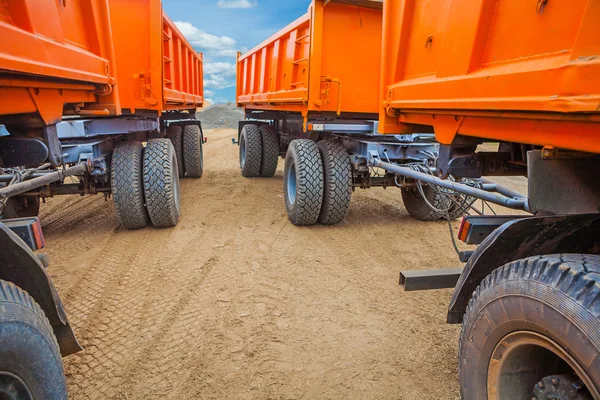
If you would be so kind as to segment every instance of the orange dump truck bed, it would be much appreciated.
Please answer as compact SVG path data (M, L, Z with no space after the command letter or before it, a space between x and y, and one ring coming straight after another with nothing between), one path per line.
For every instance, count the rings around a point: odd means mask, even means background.
M150 111L158 114L165 110L180 109L195 109L203 104L203 82L202 55L195 52L175 26L163 12L161 0L113 0L109 1L77 0L40 1L34 0L0 0L0 119L0 123L16 123L36 126L58 123L64 115L93 116L115 116Z
M450 144L457 135L461 135L600 153L600 20L600 2L593 0L549 1L427 0L385 0L384 19L380 132L394 134L414 130L416 124L434 127L437 139L444 144Z
M376 114L379 110L379 83L381 43L382 0L314 0L306 14L249 52L238 58L237 89L237 101L239 105L249 109L301 112L305 116L311 112L369 113Z

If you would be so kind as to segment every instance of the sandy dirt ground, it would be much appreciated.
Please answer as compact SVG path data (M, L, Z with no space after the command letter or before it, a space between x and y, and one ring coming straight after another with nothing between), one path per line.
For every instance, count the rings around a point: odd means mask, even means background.
M64 360L71 398L76 399L451 399L459 399L456 358L459 327L444 324L451 291L402 293L398 284L399 270L458 266L446 223L420 223L407 216L398 189L355 191L349 216L340 226L297 228L288 222L282 196L282 166L273 179L245 179L239 174L237 148L230 143L235 131L222 129L206 131L205 174L201 180L182 180L182 220L175 229L127 231L119 227L112 203L100 196L50 198L41 210L51 263L50 273L64 301L74 330L85 350Z

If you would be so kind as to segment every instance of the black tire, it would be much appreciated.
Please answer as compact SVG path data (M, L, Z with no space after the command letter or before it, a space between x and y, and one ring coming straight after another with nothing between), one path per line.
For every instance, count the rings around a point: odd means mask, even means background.
M323 202L318 222L325 225L333 225L342 222L349 210L352 193L352 172L350 158L346 150L340 143L335 141L323 140L318 143L323 163L324 173L324 189Z
M183 129L179 126L172 125L167 129L167 133L166 138L172 142L175 152L177 160L178 169L180 178L184 177L185 173L184 159L183 152Z
M111 168L111 189L115 206L116 214L121 225L127 229L141 229L147 226L149 222L149 218L145 205L143 175L143 168L144 148L140 142L132 141L118 143L112 155Z
M286 157L284 171L284 198L289 219L295 226L305 226L315 224L319 218L323 199L324 184L323 179L323 162L317 145L314 141L303 139L291 141Z
M186 177L199 179L203 173L203 148L202 137L200 129L197 125L188 125L184 127L183 138L183 157Z
M179 177L177 161L174 149L170 140L164 139L153 139L148 142L144 154L144 190L148 214L153 225L158 228L174 227L178 222L180 215L180 196Z
M277 169L279 158L279 137L274 127L270 125L262 125L259 129L261 134L262 142L262 153L261 166L259 175L262 177L273 177Z
M454 220L462 216L463 212L452 207L446 214L432 209L423 198L417 188L411 188L409 189L401 189L403 202L408 213L414 218L421 221L436 221L436 220L449 218L450 220ZM423 185L422 187L428 201L439 210L444 210L448 208L448 206L441 195L435 189L428 185Z
M26 398L41 399L67 399L67 388L60 351L51 326L43 311L30 295L11 283L0 280L0 352L0 398L9 391L14 397L7 398Z
M486 277L474 293L464 317L459 350L459 378L463 399L531 399L562 398L533 392L550 385L536 385L542 379L578 371L576 375L583 380L593 399L600 396L600 256L568 254L532 257L507 264ZM496 390L496 396L488 396L488 386Z
M2 211L1 215L3 219L20 218L35 217L39 215L40 203L40 197L11 197L6 201L4 209Z
M424 200L417 188L403 189L401 191L403 203L408 213L414 218L421 221L435 221L442 218L442 214L432 209ZM437 207L439 204L437 192L434 189L427 185L423 185L423 191L431 204Z
M239 151L240 165L243 177L256 177L260 175L262 155L262 140L259 128L255 125L245 125L242 129L240 136Z

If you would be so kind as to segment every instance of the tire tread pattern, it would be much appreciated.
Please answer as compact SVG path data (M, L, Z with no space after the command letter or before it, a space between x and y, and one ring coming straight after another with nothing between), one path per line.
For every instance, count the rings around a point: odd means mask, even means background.
M67 398L67 392L66 381L64 378L64 368L62 362L62 358L57 340L52 327L44 312L36 301L25 291L10 282L0 280L0 308L5 310L0 316L0 323L5 322L15 322L15 321L29 325L42 334L57 362L57 365L60 369L60 378L55 377L52 381L51 388L45 385L39 389L43 390L44 394L40 393L40 395L52 396L52 398ZM23 309L28 310L30 314L23 313ZM17 305L18 308L9 306L8 304Z
M349 211L352 194L352 172L350 158L346 150L339 142L329 140L325 140L318 143L322 158L324 173L324 188L323 203L319 218L320 223L326 225L334 225L342 222Z
M202 137L200 129L197 125L188 125L184 127L183 138L183 158L186 176L192 178L200 178L203 173L203 160Z
M296 199L292 210L288 210L288 215L292 223L297 226L306 226L313 225L318 221L323 201L324 184L323 179L323 165L321 155L319 149L314 141L306 139L296 139L290 144L286 158L286 162L294 160L297 170Z
M149 219L145 205L143 178L143 160L144 148L140 142L131 141L129 142L122 142L117 145L112 155L111 170L111 189L115 206L116 213L121 225L127 229L142 229L148 225Z
M245 143L245 164L242 170L242 175L245 177L257 177L260 175L262 154L262 140L260 131L258 126L250 124L243 126L241 134ZM241 151L242 149L240 145L240 162L241 160Z
M167 130L166 138L172 142L175 152L177 160L179 175L180 178L184 177L186 171L185 170L183 150L183 130L181 126L171 125Z
M279 158L279 137L274 127L270 125L262 125L259 129L261 134L262 144L262 157L260 171L259 175L262 177L273 177L277 169Z
M153 139L148 142L145 150L144 159L144 190L146 198L148 214L154 226L158 228L174 227L177 223L179 218L179 206L176 202L178 197L175 193L177 182L173 182L173 178L178 179L177 170L173 176L173 170L178 168L177 163L173 163L173 156L174 150L171 142L166 139Z
M557 254L531 257L509 263L495 270L485 278L475 290L469 302L464 315L462 327L460 334L458 357L462 361L463 341L471 319L475 317L471 315L477 306L479 300L486 291L506 281L519 279L539 282L551 287L567 295L589 311L596 320L600 321L600 256L596 255L572 254ZM462 382L462 369L459 365L459 381ZM600 333L597 342L600 347Z

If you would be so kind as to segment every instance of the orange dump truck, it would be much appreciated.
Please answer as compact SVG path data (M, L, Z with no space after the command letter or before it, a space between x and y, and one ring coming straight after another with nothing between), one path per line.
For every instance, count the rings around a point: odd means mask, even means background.
M401 135L416 132L432 132L440 144L434 176L376 157L369 164L395 174L400 180L434 188L442 195L466 194L494 201L485 190L495 190L505 198L499 203L529 211L534 215L509 216L483 215L465 216L458 238L478 248L461 254L465 269L401 272L401 282L407 290L453 287L454 291L448 315L448 323L462 323L458 368L463 399L600 399L600 116L600 3L592 0L556 1L385 0L383 15L383 40L379 132L386 135ZM528 177L528 197L497 186L483 177L493 175L520 175ZM480 144L490 142L479 152Z
M200 123L195 118L196 108L203 105L203 58L189 44L175 25L163 12L160 0L129 1L125 0L100 1L83 0L43 2L2 0L0 4L0 107L0 168L26 167L30 170L16 175L4 174L0 191L2 214L6 217L37 215L40 198L62 194L112 194L122 226L132 229L142 228L151 222L157 227L174 226L179 218L179 176L201 177L202 171L202 135ZM77 175L79 184L63 184L64 175Z
M164 13L160 0L63 0L49 1L27 0L0 0L0 173L0 398L67 399L67 391L61 358L80 350L59 297L45 269L46 260L33 253L45 246L37 213L41 198L62 194L97 194L112 195L119 220L125 228L138 229L151 223L158 227L174 226L179 218L179 178L183 176L199 178L203 171L201 123L195 119L196 108L203 105L203 60Z
M448 314L448 323L462 323L458 362L461 393L464 399L600 399L600 107L600 3L592 0L556 1L495 1L439 0L429 1L385 0L383 15L383 41L379 132L386 135L402 135L417 132L433 132L440 145L433 174L373 156L369 164L394 174L402 182L414 183L444 196L467 195L531 212L533 215L510 216L482 215L465 216L458 237L467 244L479 246L473 251L460 253L465 268L401 272L401 282L407 290L453 287L454 291ZM528 197L496 185L483 177L495 175L520 175L528 177Z
M455 288L448 315L448 323L463 323L459 355L460 386L463 399L600 399L600 153L600 3L594 0L554 1L390 0L378 1L314 0L305 16L238 59L238 103L245 108L247 120L239 125L240 165L244 176L272 176L277 166L277 155L285 155L284 196L290 220L297 225L340 223L348 209L352 188L400 187L407 212L422 220L453 219L465 213L458 238L475 249L458 253L465 268L401 272L400 281L405 290ZM488 176L527 176L528 196L488 180ZM489 202L524 212L518 215L484 215ZM380 95L374 104L375 84ZM380 47L379 57L371 56Z

